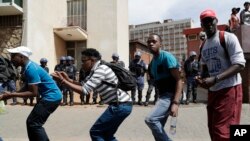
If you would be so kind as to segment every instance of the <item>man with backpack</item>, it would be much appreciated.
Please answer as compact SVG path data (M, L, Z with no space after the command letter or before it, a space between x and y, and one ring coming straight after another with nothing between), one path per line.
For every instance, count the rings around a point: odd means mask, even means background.
M245 62L243 51L237 38L234 34L226 32L218 31L217 26L218 20L216 14L213 10L204 10L200 15L200 19L202 27L206 33L207 39L201 49L201 67L202 72L208 71L209 76L201 77L197 77L197 81L201 87L208 89L208 100L207 107L208 119L208 123L209 133L212 141L229 141L230 135L230 125L239 124L242 105L242 80L239 72L244 69L246 60ZM224 33L223 37L221 33Z
M59 82L69 87L74 91L82 95L89 95L94 89L98 92L102 102L109 105L102 115L99 117L90 130L90 135L92 140L95 141L103 140L110 141L115 141L117 140L114 135L118 129L120 125L130 114L132 110L132 103L131 99L129 95L125 90L121 89L119 84L121 79L115 71L117 71L113 68L119 69L123 68L115 64L112 68L112 64L106 63L106 64L101 62L101 55L97 50L92 48L88 48L82 52L82 67L85 72L90 72L86 79L85 83L80 83L74 80L69 78L65 72L56 72L51 75Z
M150 114L144 119L146 123L151 130L154 137L156 141L169 141L171 140L168 136L164 129L164 127L169 116L170 115L176 117L178 113L179 101L182 91L182 82L179 70L180 66L176 58L170 53L166 51L161 50L162 45L162 41L161 37L157 34L150 34L147 43L149 48L151 52L154 56L149 66L150 69L148 70L153 77L155 81L155 85L159 91L159 98Z
M137 51L135 54L135 55L134 59L130 62L129 66L129 70L133 73L135 74L135 76L137 83L138 96L138 100L137 104L139 105L143 105L142 100L142 93L144 86L144 76L147 69L147 67L143 60L141 58L141 52ZM133 103L135 103L136 88L135 88L131 91L131 95L132 97Z

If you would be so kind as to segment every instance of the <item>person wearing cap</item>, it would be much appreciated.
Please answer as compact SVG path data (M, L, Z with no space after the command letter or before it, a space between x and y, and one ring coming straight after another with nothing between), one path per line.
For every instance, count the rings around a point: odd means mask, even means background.
M99 52L95 49L91 48L86 48L82 53L82 67L85 72L90 72L83 83L79 83L79 82L69 78L65 72L56 72L51 75L58 81L73 89L73 90L81 95L89 95L95 90L98 92L101 100L104 104L108 104L107 109L103 113L96 121L90 130L90 136L92 141L117 141L115 134L119 127L122 123L130 114L133 106L131 100L130 96L127 92L120 89L121 88L114 87L107 83L118 85L118 79L115 73L107 65L101 64L101 56ZM88 116L90 115L85 115Z
M144 76L147 69L147 67L143 60L141 58L141 52L137 51L135 54L134 59L130 62L129 66L129 70L133 73L135 74L135 76L137 84L138 97L138 101L137 104L139 105L143 105L142 100L142 93L144 86ZM132 90L131 89L131 94L133 102L134 104L135 102L136 88Z
M54 71L64 71L65 73L66 69L66 57L65 56L61 56L59 60L60 61L59 64L56 65L54 69ZM64 85L60 83L56 83L57 85L60 89L63 94L65 90L66 89ZM64 105L63 101L61 105L64 106Z
M201 51L201 75L206 69L210 75L202 78L201 76L196 77L197 81L202 88L208 89L207 113L208 115L208 127L210 136L212 141L229 141L230 135L230 125L235 125L240 124L240 119L242 104L242 80L239 72L244 69L246 61L244 57L243 51L239 42L237 38L234 34L227 32L224 33L225 42L226 48L225 48L220 44L219 33L220 32L217 27L218 20L216 14L213 10L204 10L200 15L200 19L202 28L206 32L207 38Z
M202 31L199 33L199 38L202 42L206 40L206 33Z
M151 74L155 81L155 85L159 91L159 97L154 107L150 113L149 113L145 119L145 122L151 130L154 137L156 141L172 141L164 129L166 123L169 116L170 115L174 117L178 116L179 101L182 91L183 86L179 70L180 66L175 56L174 56L169 52L162 50L161 49L163 45L161 36L154 33L149 35L147 42L148 47L150 51L153 55L153 59L149 65L149 70L148 70Z
M40 61L40 65L44 70L45 68L46 72L50 73L49 72L49 67L48 69L47 64L48 60L45 58L41 58Z
M234 8L236 7L232 8L232 11L230 19L230 30L231 32L235 32L240 26L240 20L238 16L237 17L238 12L239 14L240 8Z
M40 97L41 95L41 100L36 104L28 117L26 123L28 135L30 141L48 141L49 139L43 127L44 124L47 120L50 115L56 110L59 105L62 98L62 95L54 80L52 78L46 71L37 64L29 59L29 57L32 53L30 49L24 46L20 46L12 49L7 49L8 52L11 53L11 60L16 67L20 66L24 69L23 73L24 73L26 80L27 85L28 83L28 90L21 92L9 92L5 91L0 97L0 99L8 99L14 97L33 97L37 96L39 90Z
M76 74L77 70L75 66L73 64L74 58L71 56L67 56L66 58L66 62L65 71L67 75L68 75L70 79L76 80ZM74 94L72 89L66 86L63 92L63 101L62 106L64 106L68 104L67 100L68 94L70 98L69 105L72 106L74 105Z
M245 2L244 5L244 9L241 11L240 16L240 22L242 25L246 25L250 26L250 11L249 6L250 8L250 2Z
M113 53L112 56L112 60L114 60L109 63L111 63L119 65L124 68L125 66L124 62L123 61L119 61L119 55L117 53Z
M189 56L189 57L184 63L184 70L187 83L186 97L186 101L185 104L189 104L190 100L190 96L192 92L192 97L193 103L196 103L197 101L197 84L195 78L198 74L198 61L196 59L197 55L195 51L190 51Z

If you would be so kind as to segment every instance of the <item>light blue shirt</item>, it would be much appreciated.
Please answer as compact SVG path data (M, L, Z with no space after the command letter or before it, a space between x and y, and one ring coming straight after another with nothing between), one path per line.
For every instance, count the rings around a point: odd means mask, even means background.
M57 101L62 99L62 95L60 90L53 79L52 78L44 69L34 62L33 61L29 61L26 65L24 69L24 73L26 81L29 84L27 85L32 85L34 84L38 86L38 90L40 95L42 99L49 101Z

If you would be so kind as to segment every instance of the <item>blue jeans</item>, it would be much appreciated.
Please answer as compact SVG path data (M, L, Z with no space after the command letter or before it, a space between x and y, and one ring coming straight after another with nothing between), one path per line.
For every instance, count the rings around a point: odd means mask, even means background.
M155 139L155 141L172 141L168 136L164 129L164 127L166 123L168 116L169 116L169 112L171 104L171 99L172 101L173 94L169 93L165 93L160 95L159 99L151 112L145 119L145 121L149 128L150 128Z
M42 127L50 115L52 113L56 110L59 105L61 100L52 102L50 101L40 100L34 107L27 119L26 123L28 135L30 141L49 141L49 139L46 133L44 128Z
M121 123L125 120L125 118L129 116L132 110L132 103L121 103L118 105L109 105L108 107L100 117L99 117L90 130L90 134L92 141L117 141L114 135L116 132Z

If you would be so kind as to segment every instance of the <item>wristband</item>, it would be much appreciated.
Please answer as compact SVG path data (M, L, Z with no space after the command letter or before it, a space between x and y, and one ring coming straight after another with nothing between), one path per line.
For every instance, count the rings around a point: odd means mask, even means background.
M174 100L173 102L172 100L172 104L180 105L179 104L179 102Z

